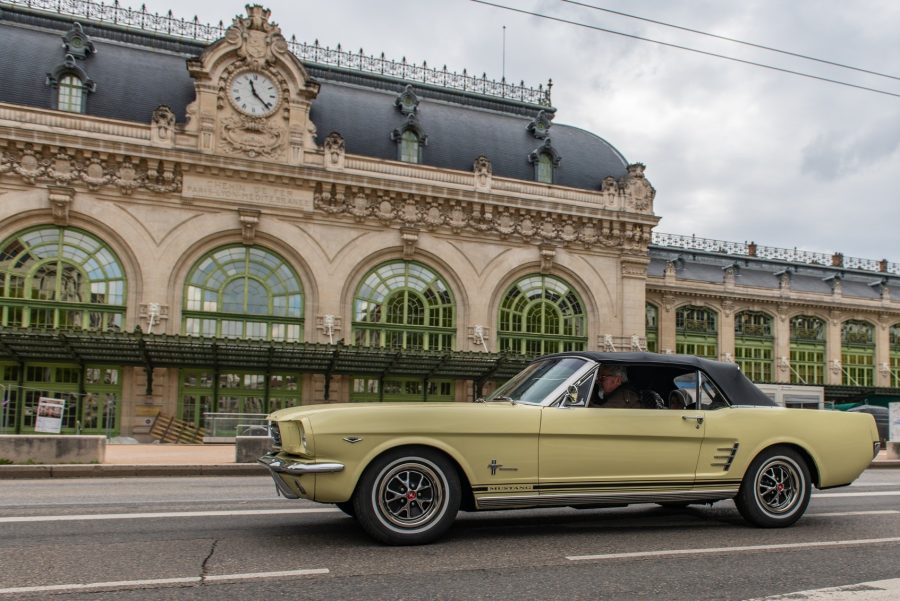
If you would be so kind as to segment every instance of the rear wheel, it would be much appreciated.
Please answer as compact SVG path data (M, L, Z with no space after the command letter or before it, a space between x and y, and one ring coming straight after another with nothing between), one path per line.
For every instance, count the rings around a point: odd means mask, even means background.
M428 543L436 539L450 527L459 509L461 497L459 477L454 467L446 457L433 450L419 447L394 450L379 457L365 471L353 500L356 518L369 535L384 543L394 545L412 545Z
M811 491L810 472L804 460L795 450L784 447L773 447L764 451L754 459L744 477L738 494L734 499L737 507L744 519L755 526L772 528L790 526L802 516L808 505Z

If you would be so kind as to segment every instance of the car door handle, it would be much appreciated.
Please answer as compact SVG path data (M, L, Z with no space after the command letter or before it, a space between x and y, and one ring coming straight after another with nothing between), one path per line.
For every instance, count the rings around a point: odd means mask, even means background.
M694 420L696 421L696 428L699 429L704 420L705 419L701 416L687 415L689 416L682 416L683 421Z

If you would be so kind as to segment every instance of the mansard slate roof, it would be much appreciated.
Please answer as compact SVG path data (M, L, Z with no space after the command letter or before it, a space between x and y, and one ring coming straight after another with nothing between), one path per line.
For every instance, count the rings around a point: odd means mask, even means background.
M648 275L652 278L663 278L667 264L673 262L677 281L722 284L725 277L725 270L730 267L734 268L734 281L736 289L749 288L776 290L780 288L781 273L788 271L791 291L828 295L832 295L834 279L840 280L842 297L875 300L881 299L880 287L884 286L889 292L891 298L900 298L900 276L858 269L806 264L796 262L734 255L698 250L651 245L649 249L651 259L648 268Z
M341 133L348 153L396 161L399 153L390 133L406 124L406 118L393 103L409 82L420 100L416 117L427 139L421 164L471 172L476 158L482 154L491 161L494 176L534 181L534 168L528 156L544 143L527 130L541 108L552 115L556 109L411 82L306 62L309 73L321 84L319 96L312 103L311 118L317 129L319 145L331 131ZM0 72L0 102L53 109L54 93L44 79L66 59L61 37L78 21L97 49L95 54L77 62L96 84L96 91L88 95L86 114L94 116L149 124L153 110L163 103L172 109L179 123L184 123L186 106L194 100L194 83L187 72L186 59L200 55L207 43L46 12L6 6L0 9L0 51L6 65ZM596 191L607 176L619 178L626 174L627 161L614 147L598 136L576 127L553 123L548 134L561 161L554 171L554 184Z

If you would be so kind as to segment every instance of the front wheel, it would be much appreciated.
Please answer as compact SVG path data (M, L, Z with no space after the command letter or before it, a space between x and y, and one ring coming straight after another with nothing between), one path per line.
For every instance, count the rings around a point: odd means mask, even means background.
M353 500L357 520L370 536L384 543L394 545L409 545L424 544L435 540L450 527L459 509L461 497L459 476L451 462L441 454L428 448L406 448L389 452L373 461L363 475Z
M811 486L809 469L802 457L794 450L783 447L773 447L764 451L754 459L743 479L735 503L743 518L755 526L771 528L791 526L804 514L810 500Z

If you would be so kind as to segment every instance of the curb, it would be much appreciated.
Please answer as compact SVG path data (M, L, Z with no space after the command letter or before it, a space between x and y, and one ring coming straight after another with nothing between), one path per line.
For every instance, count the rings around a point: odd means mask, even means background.
M8 465L0 466L0 480L7 479L85 478L163 477L186 476L262 476L270 474L266 467L259 464L223 464L201 465L113 465L91 464L67 464L63 465Z

